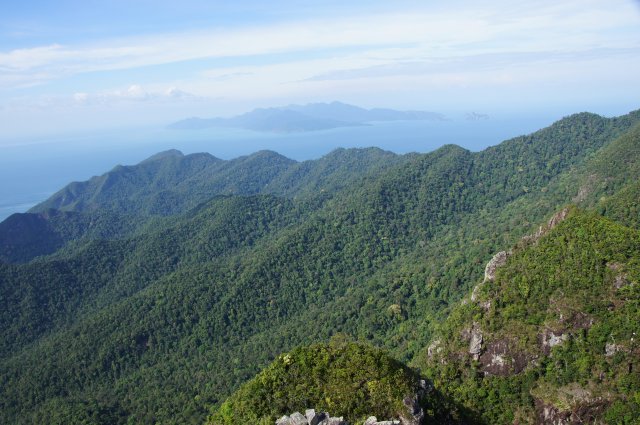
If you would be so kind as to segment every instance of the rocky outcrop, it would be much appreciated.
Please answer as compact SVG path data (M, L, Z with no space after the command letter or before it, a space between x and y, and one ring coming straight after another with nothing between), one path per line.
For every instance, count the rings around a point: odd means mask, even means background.
M474 360L478 360L480 355L482 351L483 335L478 323L474 322L471 328L464 329L462 332L462 338L469 341L469 346L468 353L472 356Z
M566 219L569 213L569 208L565 208L553 215L550 219L547 224L547 228L546 230L548 231L554 228L559 224Z
M539 339L543 353L546 355L550 354L552 348L562 344L569 339L570 335L568 333L556 332L548 329L544 329L543 334L539 335Z
M576 383L574 383L551 391L551 394L545 393L546 396L550 396L555 402L546 401L541 398L535 398L536 424L572 425L587 424L605 424L601 419L603 414L610 402L605 398L595 396L588 390Z
M536 425L546 425L550 424L557 425L564 425L601 424L605 423L599 419L602 415L609 403L605 401L599 401L574 407L571 410L563 411L552 405L547 405L536 399Z
M612 263L607 263L607 267L615 273L616 273L613 284L616 289L620 289L624 287L629 285L630 283L628 279L628 275L622 271L623 267L620 263L610 262Z
M483 337L482 333L478 330L473 331L469 347L469 353L475 360L479 360L478 359L482 350L482 345Z
M494 255L494 256L487 264L485 268L484 282L494 280L495 278L495 274L497 269L505 264L510 254L506 251L501 251ZM472 301L475 301L473 293L472 295Z
M426 380L420 380L417 392L412 396L405 397L403 403L406 408L406 413L402 414L399 419L383 420L379 420L374 416L370 416L364 423L364 425L422 425L425 415L420 403L421 399L433 390L433 385ZM331 417L329 413L325 412L316 412L315 409L306 409L304 415L299 412L295 412L290 415L284 415L275 422L276 425L349 425L347 421L342 417Z
M419 425L423 423L424 413L418 402L422 392L429 392L429 386L427 381L422 380L420 383L420 388L417 394L413 397L409 397L405 398L404 403L409 412L409 415L396 419L379 421L375 416L370 416L364 423L364 425ZM329 413L325 412L317 412L313 409L307 409L304 416L299 412L295 412L289 416L283 416L274 423L277 425L350 425L341 417L331 417Z
M613 343L606 343L605 348L605 355L606 357L610 357L614 356L617 352L624 351L624 347L620 345Z
M546 225L540 226L538 230L533 234L524 236L522 239L523 242L528 243L533 243L537 242L540 238L554 228L559 224L566 219L570 211L569 208L565 208L553 215L549 220Z
M572 200L573 203L579 203L585 201L590 194L592 193L597 181L598 176L595 174L590 174L586 179L583 185L579 189L576 195Z
M479 358L481 369L485 376L508 376L522 372L530 363L535 357L517 348L518 344L516 340L498 339L500 340L493 341L486 343Z
M428 347L427 348L427 354L429 358L433 358L436 354L439 354L442 350L441 343L440 339L435 339L437 340L432 341Z
M424 417L424 412L420 404L420 400L428 394L433 388L432 384L425 380L420 380L418 391L413 396L404 398L403 403L406 408L407 413L401 415L399 423L403 425L419 425L423 423ZM386 424L386 422L382 422L379 424Z
M364 425L397 425L402 423L398 420L382 421L378 421L376 417L374 416L370 416L364 423Z
M348 424L343 417L331 417L327 412L321 412L317 413L314 409L307 409L304 416L299 412L295 412L289 416L286 415L282 417L275 422L276 425L348 425Z

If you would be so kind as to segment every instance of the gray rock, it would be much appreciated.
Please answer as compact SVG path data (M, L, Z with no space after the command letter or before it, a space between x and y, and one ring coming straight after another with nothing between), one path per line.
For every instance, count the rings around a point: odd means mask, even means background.
M485 268L485 273L484 282L496 279L495 278L496 270L505 264L509 256L509 254L505 251L501 251L494 255L494 256L487 264Z
M550 219L547 224L548 231L554 228L563 221L565 220L568 215L569 211L569 209L568 208L564 208L553 216Z
M434 386L432 382L428 380L424 379L420 379L419 384L418 395L421 396L429 394L434 390Z
M343 417L329 417L331 418L327 418L320 423L323 425L349 425L345 422Z
M614 288L619 289L629 285L631 283L627 280L627 276L626 274L623 274L616 276L614 280Z
M479 296L479 292L482 286L482 283L475 286L472 291L471 298L470 298L472 302L476 302L477 301ZM485 267L485 282L487 279L487 271ZM487 266L488 268L488 263Z
M323 418L323 413L316 413L315 409L308 409L305 411L305 415L307 419L309 425L318 425Z
M291 415L290 420L290 425L308 425L308 421L306 417L299 412L295 412Z
M622 350L622 346L612 343L606 343L605 348L605 355L606 357L610 357L614 356L617 352Z
M566 334L555 335L554 333L551 333L548 342L549 347L554 347L561 344L568 339L568 335Z
M427 350L427 354L429 358L431 358L442 351L442 347L440 347L441 342L439 339L434 341L428 346Z
M364 425L397 425L401 424L401 422L397 420L382 421L378 421L376 417L374 416L370 416L364 423Z
M276 421L276 425L290 425L290 417L286 415L285 415Z
M471 337L469 345L469 349L468 351L470 355L475 359L473 360L478 360L482 350L483 336L481 331L475 322L471 330Z
M424 418L424 413L423 409L419 406L419 394L416 394L412 397L404 397L403 402L408 411L408 415L401 415L401 421L395 421L379 422L379 424L389 425L395 423L401 423L404 425L420 425Z

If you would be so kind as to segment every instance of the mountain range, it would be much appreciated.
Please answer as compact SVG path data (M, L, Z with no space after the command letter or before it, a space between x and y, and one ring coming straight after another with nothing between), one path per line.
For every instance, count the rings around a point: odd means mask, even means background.
M588 112L571 115L546 128L474 153L450 144L429 153L398 155L377 149L339 149L318 160L297 162L267 150L225 162L208 154L184 155L177 151L163 152L133 166L120 166L87 181L72 183L27 213L13 215L0 224L0 423L157 423L266 424L307 409L329 412L356 425L371 416L408 423L492 424L561 423L636 423L640 415L640 353L636 335L640 314L640 110L622 116L608 119Z
M380 108L366 109L339 102L330 103L314 103L303 105L292 105L270 108L259 108L231 118L199 118L195 117L182 120L169 125L168 128L179 130L195 130L216 127L231 127L263 132L275 132L279 133L302 132L324 130L341 127L360 126L375 121L424 120L441 120L445 119L443 115L435 112L415 111L401 111Z

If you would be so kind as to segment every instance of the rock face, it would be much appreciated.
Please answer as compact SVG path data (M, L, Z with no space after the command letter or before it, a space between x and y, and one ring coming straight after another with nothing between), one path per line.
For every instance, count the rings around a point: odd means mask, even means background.
M316 413L315 409L306 409L304 416L299 412L295 412L289 416L286 415L282 417L275 422L276 425L348 425L342 417L331 417L327 412L322 412Z
M566 219L569 213L569 208L565 208L553 215L549 220L546 225L540 226L538 230L533 234L524 236L522 239L525 243L533 243L537 242L540 238L554 228L559 224Z
M562 344L569 339L570 335L567 333L555 333L549 329L545 329L541 335L539 336L542 350L545 355L549 355L551 351L551 348Z
M483 335L478 325L475 322L471 330L469 348L468 352L472 356L474 360L478 360L482 351Z
M313 409L305 409L305 416L299 412L295 412L289 416L285 415L275 422L276 425L350 425L341 417L332 417L326 412L317 412ZM416 394L414 398L405 399L404 403L410 410L412 417L380 421L374 416L370 416L364 423L364 425L421 425L424 417L424 412L418 405L418 399L420 395ZM428 385L426 381L421 381L421 387L420 391L428 391Z
M323 418L324 420L324 416L322 413L316 414L315 410L313 409L308 409L305 411L305 415L308 421L308 425L318 425Z
M497 269L505 264L509 256L509 254L505 251L501 251L494 255L494 256L487 264L485 268L485 274L484 281L490 281L495 279L495 274Z
M567 218L569 212L569 208L565 208L555 214L550 219L547 224L547 231L552 229L556 227L556 226Z
M535 409L536 413L535 422L536 425L544 425L548 424L561 425L600 424L605 424L600 418L610 403L605 399L592 396L589 391L581 388L574 383L566 388L560 388L561 392L557 395L563 400L565 406L561 408L537 398L535 400Z
M438 339L431 342L427 349L427 354L429 358L431 358L442 351L441 343L442 342Z
M520 373L528 366L533 359L531 355L519 349L517 339L507 339L504 338L486 342L483 345L482 353L479 358L481 369L485 376L508 376Z
M401 422L396 420L388 421L378 421L376 417L375 416L371 416L365 421L364 425L397 425L401 423Z
M405 425L418 425L422 424L425 416L424 411L420 405L420 399L422 399L433 390L433 386L431 382L424 380L420 380L418 392L411 397L405 397L403 402L408 411L408 415L401 415L399 423ZM388 424L385 422L380 422L380 424Z

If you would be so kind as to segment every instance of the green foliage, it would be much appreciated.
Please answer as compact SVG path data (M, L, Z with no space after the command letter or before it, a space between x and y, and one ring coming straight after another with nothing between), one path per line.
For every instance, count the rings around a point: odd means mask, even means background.
M289 196L305 195L318 197L320 191L332 193L366 176L403 161L403 157L374 148L364 149L339 149L318 160L299 163L270 151L262 151L228 161L221 160L205 153L186 155L174 150L158 154L134 166L118 166L102 176L94 177L88 181L72 183L44 202L32 208L31 212L41 212L52 208L67 211L94 211L100 209L107 209L120 214L145 215L169 215L185 212L216 195L242 195L269 194Z
M511 245L576 194L600 148L638 121L637 112L616 120L585 114L569 117L544 130L475 154L451 145L425 155L397 156L377 150L340 150L317 162L294 163L268 151L226 162L205 155L183 156L172 151L133 167L119 167L102 177L70 186L37 209L56 206L71 212L45 212L44 222L33 227L31 242L16 248L15 237L5 258L19 263L44 254L26 264L0 264L0 423L31 423L35 414L56 405L68 422L90 420L98 410L112 412L112 423L197 423L264 366L298 345L326 341L338 331L387 349L395 358L421 366L420 355L455 305L481 276L485 264L493 253ZM500 423L530 413L531 397L527 390L536 384L537 374L518 375L524 384L506 379L467 380L462 371L478 371L478 364L451 365L442 368L454 391L431 407L435 417L446 407L466 418L493 417ZM540 306L539 271L524 275L504 295L508 298L491 324L514 323L510 329L534 340L532 328L546 319L527 305ZM470 320L482 313L471 305L453 311L452 320ZM581 355L574 364L578 374L598 364ZM609 329L594 327L592 337L601 346L609 335ZM541 364L560 380L565 379L560 366ZM589 232L609 227L585 226L582 245L590 243ZM569 279L561 272L548 283L555 288ZM36 247L41 228L47 236L46 249ZM611 322L612 329L629 329L629 323ZM606 216L616 217L617 204L611 203ZM502 399L522 410L503 409ZM581 277L576 287L585 289L586 277ZM584 265L599 264L587 255ZM619 192L617 188L606 197L612 201ZM618 409L634 410L626 401ZM620 187L633 178L623 177ZM34 217L17 217L27 223Z
M491 300L491 308L486 312L471 304L458 308L447 320L439 338L447 342L441 353L444 358L455 359L445 368L438 367L438 358L424 358L421 363L434 379L437 387L456 402L479 414L478 421L484 423L511 423L518 414L534 411L534 399L568 412L581 402L565 394L587 394L592 401L602 397L612 405L605 416L615 422L638 413L634 395L640 391L640 381L635 373L628 372L638 368L637 324L640 320L640 233L592 213L572 211L562 223L535 242L524 241L518 246L505 266L499 269L494 281L484 283L479 301ZM465 352L468 346L460 336L463 328L473 322L482 330L485 347L499 341L518 341L519 345L512 345L511 353L527 359L528 366L522 373L511 373L507 376L484 376L483 367L486 363L474 366L480 369L478 374L464 366L469 360ZM545 352L542 343L545 333L550 331L567 335L567 340L552 349L552 353ZM606 344L616 343L618 354L606 356ZM623 276L627 286L617 288L614 282ZM528 289L523 294L523 284Z
M213 413L208 422L213 424L260 423L272 423L281 416L312 407L345 418L353 423L372 415L382 418L391 418L406 414L403 402L404 397L413 396L418 388L418 375L382 351L366 345L349 342L333 342L329 344L316 344L306 347L299 347L289 353L280 355L273 363L240 388Z

